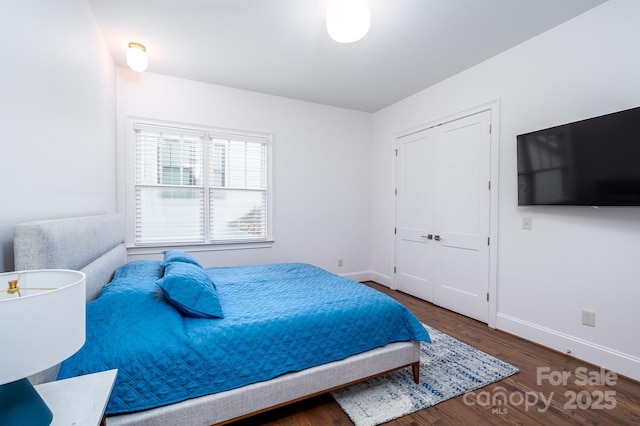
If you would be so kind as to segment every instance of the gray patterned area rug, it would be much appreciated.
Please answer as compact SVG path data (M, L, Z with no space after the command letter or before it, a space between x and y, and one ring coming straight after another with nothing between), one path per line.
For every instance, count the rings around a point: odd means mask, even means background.
M333 397L356 426L375 426L431 406L443 401L474 390L503 379L518 372L517 368L477 349L425 324L433 343L421 343L420 376L420 384L414 383L411 371L407 368L378 377L332 392Z

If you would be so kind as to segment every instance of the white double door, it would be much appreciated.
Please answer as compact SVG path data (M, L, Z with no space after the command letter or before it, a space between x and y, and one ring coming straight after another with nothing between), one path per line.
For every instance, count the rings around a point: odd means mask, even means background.
M490 131L491 111L485 111L396 138L396 218L394 287L399 290L486 323L488 319L490 192Z

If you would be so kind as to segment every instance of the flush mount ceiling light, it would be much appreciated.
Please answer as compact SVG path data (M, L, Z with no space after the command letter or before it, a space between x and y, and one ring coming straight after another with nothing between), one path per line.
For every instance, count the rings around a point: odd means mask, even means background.
M127 57L127 63L131 69L138 72L142 72L147 69L148 62L147 58L146 49L143 45L135 42L131 42L128 44Z
M351 43L359 40L366 35L370 27L371 18L369 6L366 0L332 0L327 11L326 22L327 30L331 38L336 41L342 43Z

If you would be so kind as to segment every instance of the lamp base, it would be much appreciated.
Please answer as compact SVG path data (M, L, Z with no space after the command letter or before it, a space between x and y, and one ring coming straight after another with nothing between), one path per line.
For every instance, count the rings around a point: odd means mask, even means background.
M28 380L25 378L2 385L0 385L0 424L4 426L38 426L42 425L49 426L53 418L53 414L35 389Z

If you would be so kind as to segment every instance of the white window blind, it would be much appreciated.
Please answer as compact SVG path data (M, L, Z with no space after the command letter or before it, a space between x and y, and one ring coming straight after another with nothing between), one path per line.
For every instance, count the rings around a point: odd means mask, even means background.
M230 135L220 132L169 127L139 123L133 123L135 150L135 245L157 245L171 243L200 244L267 240L270 236L268 225L268 173L269 137L237 134Z

